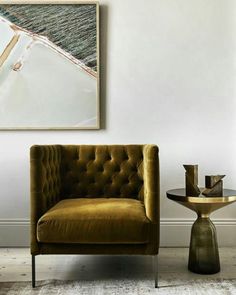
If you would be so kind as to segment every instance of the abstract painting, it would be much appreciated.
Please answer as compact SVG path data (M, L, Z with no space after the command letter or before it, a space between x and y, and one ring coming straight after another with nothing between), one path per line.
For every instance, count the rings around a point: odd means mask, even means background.
M0 129L99 129L99 25L99 8L97 2L76 2L72 4L54 4L49 2L45 4L35 4L31 3L23 4L12 4L0 4Z

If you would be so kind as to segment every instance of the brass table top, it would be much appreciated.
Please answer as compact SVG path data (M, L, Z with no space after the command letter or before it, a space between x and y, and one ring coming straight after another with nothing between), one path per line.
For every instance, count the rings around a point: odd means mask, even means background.
M167 197L172 200L188 208L193 211L194 211L199 215L197 216L205 217L209 217L210 214L214 211L232 203L236 201L236 190L226 189L223 190L223 196L209 197L207 197L201 194L197 197L190 196L186 196L186 192L184 188L179 188L181 189L175 189L167 191ZM203 188L199 190L203 191Z

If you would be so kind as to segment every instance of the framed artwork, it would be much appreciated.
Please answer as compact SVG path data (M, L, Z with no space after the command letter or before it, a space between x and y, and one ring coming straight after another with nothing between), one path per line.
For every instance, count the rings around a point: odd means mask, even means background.
M100 122L99 75L99 7L98 2L90 1L1 1L0 8L0 129L23 129L99 129Z

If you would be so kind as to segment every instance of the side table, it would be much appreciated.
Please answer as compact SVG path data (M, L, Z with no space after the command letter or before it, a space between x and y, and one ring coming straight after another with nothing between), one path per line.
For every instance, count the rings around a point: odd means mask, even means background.
M203 274L212 274L216 273L220 271L220 264L218 247L217 240L216 230L214 225L210 219L210 214L214 211L232 203L236 201L236 190L224 189L223 192L223 196L215 197L206 197L202 194L197 197L190 196L186 196L186 191L182 188L180 189L175 189L167 191L167 197L172 200L196 212L198 217L192 226L189 252L189 256L188 269L193 272Z

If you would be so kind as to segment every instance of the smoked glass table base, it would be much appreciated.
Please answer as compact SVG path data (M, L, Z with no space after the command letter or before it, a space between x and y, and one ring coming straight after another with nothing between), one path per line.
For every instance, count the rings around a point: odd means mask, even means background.
M189 256L188 269L193 272L203 274L212 274L216 273L220 271L220 265L218 248L216 230L214 225L209 218L198 217L198 218L194 223L192 227L191 234L190 246L189 251Z

